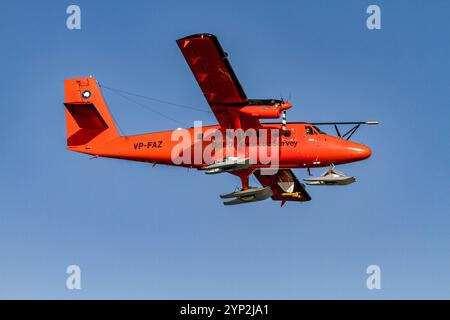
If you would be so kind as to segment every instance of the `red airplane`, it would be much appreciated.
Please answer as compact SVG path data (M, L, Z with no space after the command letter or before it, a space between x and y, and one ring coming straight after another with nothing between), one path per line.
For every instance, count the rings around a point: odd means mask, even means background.
M261 100L247 98L229 62L228 57L213 34L195 34L176 41L198 83L218 122L218 125L198 127L128 136L121 136L108 109L96 80L92 77L65 80L65 99L68 150L89 154L95 157L103 157L196 168L210 174L228 172L241 178L242 188L238 191L220 196L224 199L233 199L223 204L229 205L264 200L270 197L283 205L287 201L308 201L312 198L293 173L292 168L307 168L310 175L310 168L330 167L322 176L304 179L307 185L343 185L353 183L355 179L334 170L334 165L349 163L366 159L372 154L369 147L348 140L361 125L379 124L377 121L312 123L296 122L286 122L286 110L293 106L280 99ZM335 126L337 136L327 135L319 129L322 124ZM249 178L253 173L263 187L249 187ZM337 125L352 124L352 129L341 135ZM282 117L281 123L262 123L260 119L277 119ZM229 140L223 140L223 136L228 137L229 132L239 132ZM263 161L262 153L270 157L271 161ZM212 149L207 160L202 156ZM251 140L252 133L257 140Z

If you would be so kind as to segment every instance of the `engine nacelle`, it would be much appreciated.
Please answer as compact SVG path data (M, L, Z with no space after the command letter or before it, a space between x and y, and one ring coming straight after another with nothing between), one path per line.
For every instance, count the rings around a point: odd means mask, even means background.
M281 103L283 104L267 105L251 105L245 106L240 108L240 113L251 116L256 118L267 119L280 118L282 111L292 107L292 105L288 103Z

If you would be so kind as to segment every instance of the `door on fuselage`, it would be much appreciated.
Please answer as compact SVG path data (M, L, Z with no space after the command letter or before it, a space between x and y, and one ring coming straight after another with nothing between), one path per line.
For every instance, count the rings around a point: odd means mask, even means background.
M280 164L289 166L293 163L295 163L299 156L299 152L298 145L299 147L298 134L298 127L294 125L287 124L285 130L280 129Z
M302 135L302 145L299 147L302 151L302 155L304 159L303 164L305 166L310 166L319 165L318 152L321 142L320 131L312 125L305 124Z

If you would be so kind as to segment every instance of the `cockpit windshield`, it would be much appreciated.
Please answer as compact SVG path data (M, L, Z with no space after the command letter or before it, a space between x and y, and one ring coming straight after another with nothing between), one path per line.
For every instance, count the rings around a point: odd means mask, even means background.
M316 126L313 126L314 129L320 134L327 134L321 130Z

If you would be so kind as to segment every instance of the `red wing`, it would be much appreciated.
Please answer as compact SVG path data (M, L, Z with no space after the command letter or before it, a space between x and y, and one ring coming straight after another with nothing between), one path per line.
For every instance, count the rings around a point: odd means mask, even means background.
M272 190L273 194L271 198L274 200L287 201L308 201L312 199L304 187L303 183L300 183L294 174L290 169L279 169L276 175L264 175L258 170L254 172L254 174L263 187L270 186Z
M196 34L177 40L177 43L183 54L203 93L206 99L219 122L223 127L230 128L236 127L235 121L237 116L233 112L233 107L247 105L249 101L238 80L228 60L227 55L223 50L219 42L215 36L210 34ZM245 127L253 127L259 125L259 121L255 119L240 119L247 123L240 123Z

